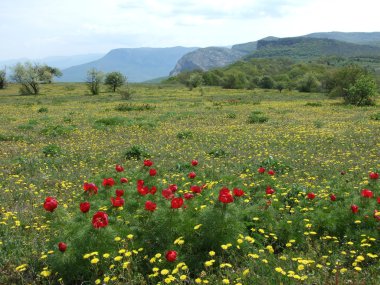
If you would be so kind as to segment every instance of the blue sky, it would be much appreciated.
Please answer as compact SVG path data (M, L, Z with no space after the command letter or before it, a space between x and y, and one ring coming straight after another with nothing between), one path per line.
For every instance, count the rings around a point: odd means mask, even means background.
M380 31L380 22L378 18L380 2L375 0L222 0L94 0L0 0L0 60L19 58L33 59L59 55L70 55L94 53L105 53L114 48L132 47L209 46L224 46L252 41L268 36L288 37L302 35L314 32L340 31L347 32L367 32Z

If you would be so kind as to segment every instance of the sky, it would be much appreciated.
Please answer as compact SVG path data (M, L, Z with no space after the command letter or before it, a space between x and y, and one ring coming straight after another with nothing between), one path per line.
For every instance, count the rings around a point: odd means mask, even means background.
M346 32L371 32L380 31L379 11L380 1L375 0L202 0L36 0L0 0L0 60L23 58L36 59L52 56L66 56L83 54L104 53L116 48L159 47L185 46L190 47L225 46L253 41L269 36L288 37L304 35L309 33L337 31Z

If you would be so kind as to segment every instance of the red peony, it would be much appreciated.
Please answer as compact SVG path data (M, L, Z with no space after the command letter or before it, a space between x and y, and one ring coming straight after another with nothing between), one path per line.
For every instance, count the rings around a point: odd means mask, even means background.
M121 207L123 206L125 201L124 200L123 198L119 197L113 198L115 197L111 197L111 200L113 207Z
M123 172L124 170L123 166L117 164L115 167L115 170L118 172Z
M165 199L169 200L173 198L174 196L173 192L169 189L165 189L163 190L162 191L162 195Z
M123 178L120 179L120 183L128 183L128 179L123 177Z
M242 189L236 188L234 188L233 191L234 196L239 197L243 196L245 193Z
M261 167L259 168L258 169L258 173L262 174L265 173L266 169L262 167Z
M380 204L380 197L377 197L377 203Z
M145 209L152 212L156 210L157 206L156 203L155 203L151 201L146 201L145 205Z
M112 178L104 178L102 184L104 187L112 187L115 183L114 179Z
M120 189L116 189L115 191L115 195L118 197L120 197L124 195L124 190Z
M153 165L153 162L151 160L147 159L145 159L144 162L144 166L145 166L149 167Z
M149 192L150 194L154 195L157 191L157 187L156 186L152 186Z
M84 203L80 203L80 211L83 213L87 213L90 209L90 203L88 202L82 202Z
M370 179L374 180L379 179L379 173L375 172L370 172L369 177Z
M235 200L234 199L232 195L231 192L228 188L224 187L220 190L219 195L219 201L225 204L230 203L231 203Z
M266 190L266 194L269 195L271 195L275 193L275 190L273 189L269 186L267 186Z
M198 161L196 160L192 160L191 163L192 166L197 166L198 165Z
M271 169L268 171L268 175L272 176L275 175L275 171Z
M171 207L172 209L176 209L180 208L183 204L183 198L181 197L176 197L178 198L173 198L171 201Z
M96 213L95 213L92 219L92 223L93 227L97 229L102 227L106 227L108 224L108 216L105 212L99 211Z
M165 256L167 261L172 262L176 261L177 256L177 252L173 250L169 250L166 254Z
M65 252L67 248L67 244L63 242L59 242L58 245L58 247L59 251L64 252Z
M372 198L373 196L373 192L371 190L367 189L363 189L361 192L361 196L367 198Z
M353 204L352 206L351 204L351 210L353 213L357 213L359 211L359 207L357 205Z
M190 200L190 199L194 198L194 194L190 193L186 193L185 192L184 197L186 200Z
M194 172L190 172L188 175L188 176L190 179L194 179L196 177L196 173Z
M337 199L335 194L331 194L330 197L331 202L332 201L336 201L336 199Z
M83 185L83 187L84 191L89 193L90 194L97 194L98 190L98 187L93 183L89 183L85 182Z
M157 174L157 170L155 169L150 169L149 172L150 177L151 176L155 176Z
M43 206L46 211L52 212L57 208L58 204L57 200L55 198L51 197L47 197L45 200L44 204Z
M198 194L202 192L202 188L201 187L196 185L192 185L190 188L191 192L195 193L199 193Z
M175 184L171 184L170 186L169 184L169 189L174 193L178 190L178 186Z
M316 194L312 192L311 192L307 194L307 199L312 200L316 197Z

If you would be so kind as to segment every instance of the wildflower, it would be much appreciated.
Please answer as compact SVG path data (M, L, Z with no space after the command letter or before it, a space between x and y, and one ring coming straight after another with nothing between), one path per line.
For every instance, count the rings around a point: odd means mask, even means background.
M123 166L117 164L115 167L115 170L118 172L123 172L124 170Z
M104 187L112 187L115 183L114 179L112 178L104 178L102 184Z
M275 190L273 189L269 186L267 186L266 190L266 194L269 195L271 195L275 193Z
M183 198L181 197L176 197L178 198L173 198L171 201L171 207L172 209L176 209L180 208L183 204Z
M157 170L152 168L152 169L149 170L149 175L152 176L156 176L157 172Z
M191 192L192 192L196 194L198 194L202 192L202 188L200 186L194 185L190 187Z
M361 196L367 198L372 198L373 196L373 192L371 190L367 189L363 189L361 192Z
M336 195L335 194L331 194L330 197L331 202L332 201L336 201Z
M124 200L123 198L119 197L113 198L115 197L111 197L111 202L114 208L115 207L121 207L123 206L125 201Z
M174 262L176 260L177 256L177 252L173 250L169 250L166 254L165 256L167 261L172 262Z
M275 171L271 169L270 170L269 169L267 173L269 173L267 174L271 176L275 175Z
M126 183L128 182L128 179L124 177L120 179L120 183L123 183L121 184Z
M145 159L143 163L145 164L143 165L149 167L153 165L153 162L151 160L147 159Z
M90 263L91 261L91 264L97 264L99 261L99 259L95 257L96 258L91 259Z
M220 202L225 203L223 204L231 203L235 200L234 199L229 189L225 187L224 187L220 190L219 194L219 198L218 198Z
M258 170L258 173L262 174L265 173L266 169L262 167L258 168L257 172Z
M312 200L316 197L316 194L312 192L311 192L307 194L307 199Z
M64 252L65 252L67 248L67 244L63 242L59 242L58 245L58 247L59 251Z
M211 256L215 256L215 251L210 251L209 254Z
M353 213L357 213L359 211L359 207L357 205L353 204L352 206L351 204L351 210Z
M240 197L244 195L245 194L243 190L238 188L234 188L233 191L233 195L237 197Z
M47 197L45 200L43 207L44 207L46 211L52 212L57 208L58 204L57 200L55 198L51 197Z
M193 166L197 166L198 165L198 161L194 159L194 160L191 161L191 165Z
M379 173L375 172L370 172L369 177L370 179L374 180L379 179L379 175L380 177Z
M97 194L98 190L98 187L93 183L89 183L85 182L83 185L83 187L84 191L89 193L90 194Z
M80 208L80 211L83 213L87 213L90 209L90 203L88 202L83 202L79 204Z
M157 207L156 203L155 203L151 201L146 201L145 206L145 210L153 212L155 211Z
M188 176L190 179L194 179L196 177L196 173L194 172L190 172L188 175Z
M98 228L105 227L108 225L108 216L105 212L99 211L93 215L92 224L94 228Z
M120 197L124 195L124 190L120 189L116 189L115 191L115 195L118 197Z

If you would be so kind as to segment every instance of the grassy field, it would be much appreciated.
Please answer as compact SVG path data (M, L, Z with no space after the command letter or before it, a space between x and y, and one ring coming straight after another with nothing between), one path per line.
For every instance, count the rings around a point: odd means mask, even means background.
M251 90L227 90L211 87L189 91L185 87L157 85L132 85L134 96L126 102L117 94L103 92L97 96L86 95L85 84L54 84L42 86L42 94L37 96L19 96L17 86L11 85L0 94L0 284L72 284L86 281L95 284L380 284L379 242L380 218L374 211L380 209L380 180L368 177L371 172L378 173L380 169L380 108L346 106L321 94ZM192 184L200 186L203 191L177 209L160 193L171 184L177 184L178 190L173 194L179 198L190 192ZM234 201L229 203L220 202L220 191L223 187L243 189L244 196L232 195ZM109 226L95 230L91 223L92 217L99 210L109 215ZM142 178L149 187L157 186L156 195L138 193L135 182ZM113 207L110 199L120 187L125 191L123 207ZM58 208L51 213L42 207L47 196L58 200ZM83 189L84 182L94 182L99 189L98 195L89 196ZM148 157L158 175L150 176L142 161ZM84 214L79 211L79 203L86 200L91 202L90 213ZM147 200L157 203L157 211L148 211L143 208ZM114 186L102 186L103 179L111 177L117 182ZM165 255L170 249L178 253L174 261L168 260ZM66 242L67 251L59 252L57 242ZM114 171L116 163L125 167L123 172ZM128 178L128 183L119 183L121 177ZM373 195L363 193L362 189L369 189ZM191 160L198 160L198 166L191 165ZM263 174L257 171L260 167L266 168ZM188 178L191 171L197 176ZM353 205L359 206L354 214Z

